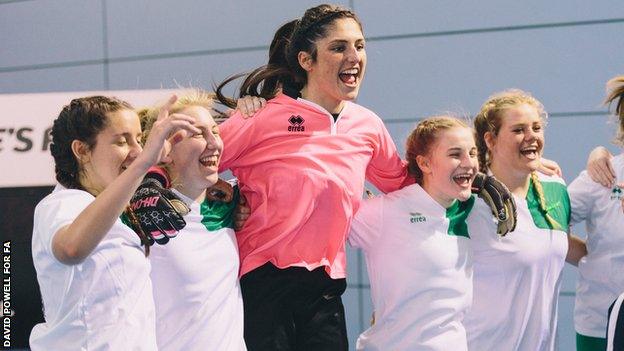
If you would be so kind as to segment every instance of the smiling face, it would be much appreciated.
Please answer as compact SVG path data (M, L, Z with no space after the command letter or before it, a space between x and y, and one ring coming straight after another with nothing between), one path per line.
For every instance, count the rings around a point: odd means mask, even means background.
M471 184L478 170L477 150L471 128L455 126L451 128L438 131L433 144L426 155L418 155L416 161L423 174L422 186L429 195L446 209L457 199L461 201L467 200L471 195Z
M532 172L539 168L544 145L544 122L535 107L527 104L522 104L508 109L501 114L501 123L497 136L489 132L484 136L490 152L491 162L491 167L499 172L508 172L520 178L528 176Z
M342 109L345 100L350 101L356 99L365 72L366 60L365 41L359 24L353 18L338 18L327 28L327 35L315 41L316 53L315 60L309 52L299 52L299 63L307 73L307 83L302 92L303 97L320 105L331 113L338 113Z
M94 195L98 194L102 191L134 161L142 149L140 144L141 132L141 127L138 116L133 110L123 109L107 113L107 126L97 135L95 145L90 149L85 143L75 140L74 145L75 154L82 170L80 177L80 183L85 189Z
M210 113L206 108L198 106L189 106L179 112L194 117L197 121L193 124L203 132L187 137L182 131L171 137L175 141L170 154L172 161L170 170L175 188L190 198L196 199L203 194L206 189L218 181L218 166L223 147L223 143L219 135L219 128Z

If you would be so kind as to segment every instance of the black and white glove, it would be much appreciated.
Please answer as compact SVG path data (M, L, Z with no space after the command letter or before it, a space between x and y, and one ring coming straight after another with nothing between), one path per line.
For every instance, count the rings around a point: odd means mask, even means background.
M494 177L486 175L478 172L472 184L472 192L485 201L490 208L494 217L498 220L497 234L504 236L515 229L517 218L517 210L515 201L511 193L506 186Z
M150 170L130 200L129 215L135 231L141 230L147 239L150 246L155 242L162 245L166 244L170 239L176 236L178 232L186 226L183 216L187 214L190 210L187 205L172 192L166 188L168 181L162 170Z

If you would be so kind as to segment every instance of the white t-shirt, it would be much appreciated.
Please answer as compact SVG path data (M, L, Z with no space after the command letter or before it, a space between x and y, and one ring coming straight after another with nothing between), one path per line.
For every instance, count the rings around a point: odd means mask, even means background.
M234 232L231 228L231 216L230 211L234 204L217 204L206 202L199 204L177 192L175 193L191 207L191 212L184 217L188 225L165 245L153 245L151 253L153 290L156 307L156 319L157 341L159 350L203 350L235 351L246 350L243 335L243 306L238 277L239 265L238 249Z
M554 350L556 329L558 295L560 286L561 274L568 248L567 231L569 220L569 200L563 179L540 175L547 203L550 208L549 214L561 225L562 230L551 230L539 208L532 181L526 198L514 196L517 206L517 225L515 231L501 238L496 233L496 222L492 216L490 208L482 201L477 202L468 219L468 223L474 255L473 303L464 320L468 339L468 349L476 351L493 350L528 350L533 351Z
M52 239L60 228L72 222L95 198L83 190L67 189L57 184L53 192L42 200L35 209L32 243L32 253L44 306L45 322L34 326L30 336L30 347L32 351L47 350L156 350L154 307L150 277L150 265L138 236L118 219L108 233L84 262L76 265L67 265L57 261L52 252Z
M580 260L579 265L580 276L578 280L574 314L575 329L579 333L587 336L604 338L607 324L607 312L610 305L624 289L624 218L620 198L624 196L624 190L616 187L610 189L592 181L587 172L583 171L570 185L568 189L570 194L572 211L571 219L574 224L586 220L588 254ZM612 163L618 183L624 181L624 153L612 159Z
M350 245L364 249L369 276L376 323L362 334L357 341L357 350L466 350L466 335L462 322L462 318L471 301L472 289L472 278L470 242L465 220L475 201L474 197L463 203L457 202L447 210L430 197L417 183L402 189L364 202L353 220L349 237Z

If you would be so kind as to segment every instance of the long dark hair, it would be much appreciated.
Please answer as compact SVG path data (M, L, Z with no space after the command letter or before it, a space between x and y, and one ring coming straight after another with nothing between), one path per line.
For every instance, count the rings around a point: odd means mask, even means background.
M335 5L322 4L307 10L301 19L291 21L281 26L275 34L270 47L268 64L257 68L249 73L238 74L228 78L218 85L215 89L217 97L222 104L232 108L236 108L236 100L223 95L222 90L227 84L240 78L245 77L238 94L238 98L248 95L271 99L278 93L280 87L296 91L300 91L307 83L306 71L299 65L298 58L299 52L308 52L315 62L317 55L316 41L327 36L328 27L337 19L346 18L354 19L362 29L361 23L355 14L351 10Z

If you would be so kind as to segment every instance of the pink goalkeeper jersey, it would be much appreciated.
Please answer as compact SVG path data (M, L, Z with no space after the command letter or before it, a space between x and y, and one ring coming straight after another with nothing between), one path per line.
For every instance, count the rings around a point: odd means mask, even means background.
M268 102L266 107L247 120L237 112L219 127L225 146L220 165L222 171L228 169L237 177L251 209L251 215L242 230L237 233L242 275L268 262L280 268L294 266L305 267L310 270L324 265L331 278L344 278L346 274L345 242L351 221L360 204L365 178L382 191L387 192L393 191L413 182L413 178L408 177L405 163L401 159L391 138L379 117L369 110L356 104L347 102L335 122L333 116L320 106L302 99L296 100L281 94Z

